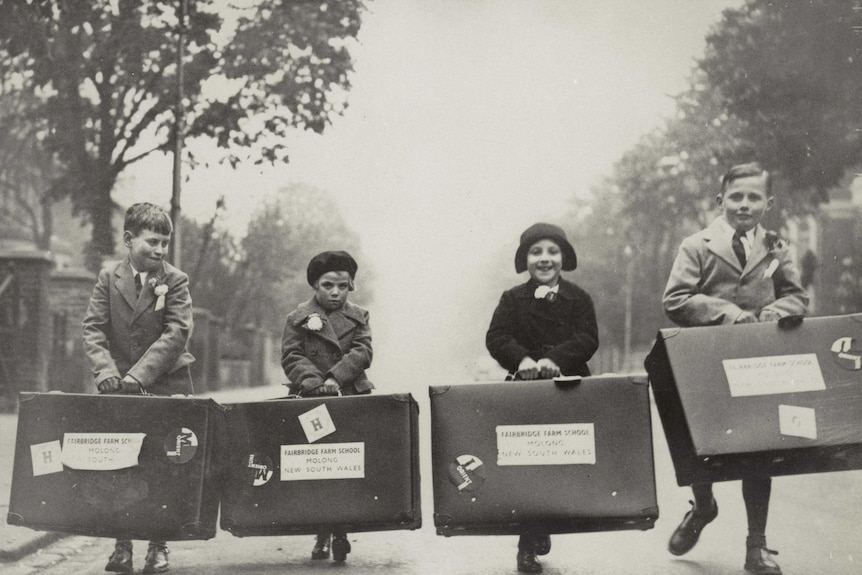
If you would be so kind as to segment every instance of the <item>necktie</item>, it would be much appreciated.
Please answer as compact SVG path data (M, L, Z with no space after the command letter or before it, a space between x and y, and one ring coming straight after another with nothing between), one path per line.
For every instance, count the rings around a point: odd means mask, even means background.
M732 248L736 256L739 261L741 266L744 268L746 263L746 256L744 247L742 243L741 237L744 233L738 230L733 234L732 244Z
M134 276L136 295L139 296L142 288L142 284L140 274L135 274Z

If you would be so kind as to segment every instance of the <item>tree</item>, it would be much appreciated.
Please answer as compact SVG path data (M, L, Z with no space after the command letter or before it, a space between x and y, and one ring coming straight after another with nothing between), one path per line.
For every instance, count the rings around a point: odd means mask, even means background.
M720 23L708 37L706 54L699 62L711 90L716 90L725 102L728 112L744 123L744 138L750 141L767 168L777 170L788 182L792 198L787 203L801 211L827 198L826 191L839 182L847 169L858 165L862 148L862 38L858 33L861 15L857 9L859 3L828 0L811 0L803 2L777 2L770 0L749 0L742 8L726 10Z
M324 250L335 249L348 251L362 264L363 260L357 235L346 226L333 199L324 191L307 185L295 184L280 190L277 195L260 207L242 239L237 241L226 233L217 231L213 226L202 226L188 222L184 258L189 262L197 262L190 272L192 295L196 306L208 309L216 315L224 318L228 327L234 329L250 324L277 332L281 331L285 317L297 304L311 297L311 289L306 282L306 268L311 257ZM361 303L370 301L373 273L364 265L360 268L361 288L351 295L351 300ZM201 249L207 236L211 246L206 250Z
M47 151L43 146L46 127L44 122L21 122L20 118L28 116L37 103L31 95L19 89L21 83L0 79L0 220L5 236L31 240L40 250L50 250L53 230L53 220L51 208L55 199L51 189L51 178L59 173L60 168L54 155Z
M56 156L64 170L52 181L51 192L54 197L70 196L78 213L93 227L88 262L95 269L103 256L114 253L114 236L111 217L116 207L110 195L120 172L150 154L172 150L175 106L177 6L158 0L94 0L80 3L63 0L28 0L17 2L0 2L0 80L17 79L21 89L38 102L20 121L46 123L45 149ZM348 75L352 68L347 42L359 32L363 0L347 0L329 3L260 0L250 12L240 16L235 30L228 30L214 0L198 0L189 4L184 83L187 136L213 139L233 165L242 160L274 162L288 160L281 137L291 128L321 131L346 107L344 94L350 87Z

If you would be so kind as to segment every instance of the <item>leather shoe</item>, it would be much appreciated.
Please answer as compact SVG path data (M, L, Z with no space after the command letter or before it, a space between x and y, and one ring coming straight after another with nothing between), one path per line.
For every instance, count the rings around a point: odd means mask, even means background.
M517 557L517 571L524 573L540 573L543 569L541 564L537 559L535 550L519 550Z
M765 547L747 547L746 558L744 568L747 571L756 575L782 575L781 569L771 556L779 554L778 553Z
M351 550L351 546L345 535L337 535L333 537L332 548L333 560L336 562L342 562L346 561L346 556Z
M668 545L668 550L673 554L678 556L687 553L695 546L704 527L715 519L718 514L718 506L713 498L712 507L708 512L702 512L693 507L686 515L672 535Z
M316 541L311 553L311 560L321 560L328 559L330 555L330 534L318 534Z
M542 556L546 555L550 552L551 548L551 540L549 535L537 535L535 538L535 550L536 554Z
M117 544L105 568L105 571L119 573L133 573L132 557L133 558L132 548L126 545L121 544Z
M163 573L169 570L168 553L168 549L166 546L154 545L149 545L146 557L143 572L145 574Z

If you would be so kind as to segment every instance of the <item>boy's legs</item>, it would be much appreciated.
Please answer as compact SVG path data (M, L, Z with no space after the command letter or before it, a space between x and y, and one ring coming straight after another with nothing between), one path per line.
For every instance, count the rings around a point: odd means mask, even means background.
M697 483L692 485L692 491L694 496L693 507L684 517L682 521L673 534L668 545L669 551L675 555L682 555L688 552L695 546L704 527L716 518L718 512L718 508L714 498L711 483Z
M742 480L742 491L746 509L748 524L748 535L746 541L746 553L745 570L760 575L781 575L781 569L772 558L773 552L766 547L765 527L767 523L769 502L771 494L771 477L751 477Z

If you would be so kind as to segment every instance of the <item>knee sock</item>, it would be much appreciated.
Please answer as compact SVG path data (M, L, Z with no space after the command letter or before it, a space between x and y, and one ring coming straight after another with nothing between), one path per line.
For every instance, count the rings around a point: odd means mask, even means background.
M712 485L711 483L696 483L691 485L694 498L695 509L699 511L707 511L712 509L714 499Z
M769 503L771 492L771 477L754 477L742 480L742 490L747 514L748 528L747 547L762 547L766 545L765 538L765 532L767 521Z

